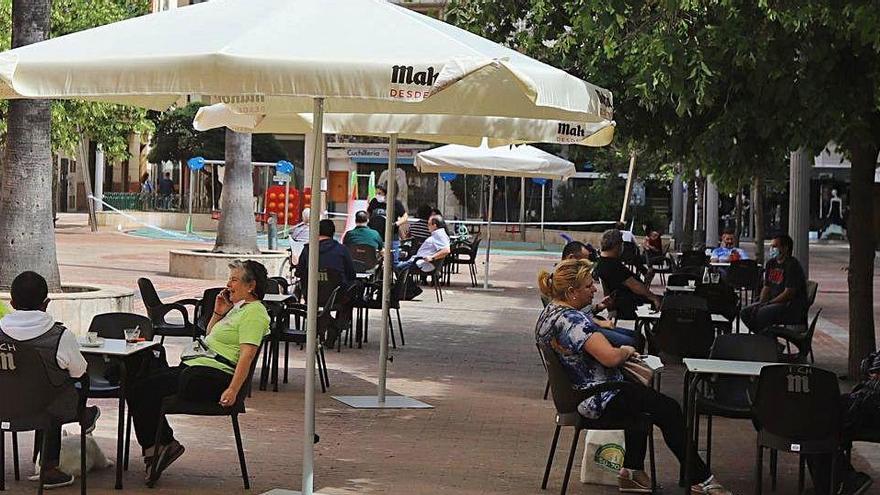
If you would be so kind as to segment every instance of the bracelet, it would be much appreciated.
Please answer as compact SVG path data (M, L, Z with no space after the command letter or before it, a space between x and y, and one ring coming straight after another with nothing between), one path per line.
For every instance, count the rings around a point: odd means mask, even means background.
M214 310L214 315L221 317L221 318L225 317L225 314L221 314L215 311Z

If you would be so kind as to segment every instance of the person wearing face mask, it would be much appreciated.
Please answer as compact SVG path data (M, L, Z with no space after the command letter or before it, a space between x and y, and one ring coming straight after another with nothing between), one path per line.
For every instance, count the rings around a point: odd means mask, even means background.
M367 211L371 217L368 226L378 232L383 240L385 239L385 226L388 207L387 188L386 184L380 184L376 186L377 195L370 200ZM401 225L407 222L408 216L405 208L402 202L394 198L393 224L391 248L393 261L395 263L399 262L400 256L400 238L399 230Z
M592 263L587 260L570 259L558 263L552 273L544 271L539 274L538 283L541 293L551 300L538 318L535 331L536 341L541 347L553 349L575 389L584 390L604 383L625 381L620 367L637 353L632 346L613 347L603 334L592 325L581 309L590 304L596 292L595 284L591 275ZM680 406L675 400L647 386L631 383L623 388L605 391L589 397L578 406L579 414L591 419L610 417L617 419L637 418L646 413L650 414L654 425L661 429L665 442L681 463L685 461L686 441L685 419ZM644 469L648 430L637 421L631 421L632 426L625 431L626 448L623 466L618 473L619 491L627 493L650 493L651 481ZM707 466L698 456L694 456L692 468L691 493L695 495L731 495L729 491L717 482Z
M752 333L760 333L770 326L777 325L806 323L808 304L806 292L806 279L803 269L797 259L792 257L793 239L787 235L779 235L772 240L768 260L765 265L764 282L759 301L742 309L740 316L741 320Z

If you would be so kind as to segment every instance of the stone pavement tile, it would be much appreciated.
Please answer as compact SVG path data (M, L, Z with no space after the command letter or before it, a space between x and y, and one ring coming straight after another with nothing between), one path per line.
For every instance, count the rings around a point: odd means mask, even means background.
M330 398L331 394L376 394L380 318L372 311L370 342L360 349L327 350L327 360L331 370L331 390L316 397L317 429L322 439L315 449L316 487L329 494L521 494L558 493L572 431L562 434L547 492L540 492L540 480L554 427L552 402L540 400L546 379L534 346L534 324L541 307L534 288L537 269L552 267L557 255L543 257L493 256L492 279L506 289L499 294L466 290L467 273L453 276L454 287L444 291L445 303L437 303L429 290L416 302L405 302L401 311L408 344L392 352L388 378L390 393L407 394L434 405L432 410L363 411L351 409ZM135 289L137 276L150 276L168 298L191 296L224 281L178 280L167 275L167 249L193 244L135 238L114 232L88 233L81 228L64 228L57 237L63 278L70 282L110 283ZM303 351L291 348L290 383L280 385L279 393L255 391L241 420L254 494L276 487L299 489L302 458L303 384ZM224 418L173 417L171 423L188 452L168 470L154 491L143 487L138 446L133 446L132 470L126 474L126 493L243 493L229 421ZM749 421L716 419L714 427L713 465L718 476L739 494L753 491L754 432ZM846 346L826 334L816 333L816 363L836 369L845 368ZM95 438L111 458L115 452L116 407L113 401L97 401L104 411ZM659 479L669 493L676 491L677 463L665 446L659 432L655 432ZM598 495L618 493L616 487L598 487L579 484L580 442L568 493ZM797 467L793 456L780 456L780 494L793 493ZM112 469L90 475L90 493L114 493ZM880 457L875 446L859 446L854 462L878 479L880 472L866 461ZM664 393L681 398L681 367L670 366L663 381ZM9 493L32 493L33 483L8 481ZM829 307L842 304L834 298L820 292L820 302ZM30 456L30 439L23 435L22 458ZM168 341L172 360L181 343ZM824 251L816 253L812 263L821 265ZM831 265L840 253L830 252ZM75 486L57 493L75 493Z

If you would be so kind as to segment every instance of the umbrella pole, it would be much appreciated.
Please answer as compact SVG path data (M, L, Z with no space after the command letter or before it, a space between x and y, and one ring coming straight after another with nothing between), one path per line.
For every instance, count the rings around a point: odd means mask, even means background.
M545 203L545 183L542 183L541 186L541 250L545 250L545 229L544 225Z
M521 238L522 242L526 242L525 221L525 191L526 185L525 178L521 176L521 183L520 206L520 219L519 217L520 224Z
M489 192L489 200L487 218L487 243L485 259L484 276L484 289L489 289L489 257L491 246L491 227L493 214L494 186L494 175L490 175Z
M290 177L285 182L285 191L284 214L284 224L283 237L287 237L288 235L289 222L288 218L289 212L289 207L290 185Z
M319 250L311 248L308 263L307 308L307 335L305 365L303 454L302 495L309 495L313 494L314 468L315 397L315 374L318 306L318 284ZM310 216L309 245L313 247L318 246L321 197L321 154L323 150L322 142L323 124L324 98L314 98L313 129L315 136L313 143L311 177L311 211L316 212Z
M395 207L397 190L396 171L397 162L398 134L391 134L389 138L388 182L387 187L385 237L384 242L382 292L382 329L380 335L380 341L378 389L377 399L380 406L384 405L386 398L386 384L388 349L388 336L390 320L390 294L392 274L392 238L393 226L396 219L396 211Z
M189 189L188 212L188 217L186 225L186 234L193 234L192 216L194 189L193 172L190 168L189 173Z

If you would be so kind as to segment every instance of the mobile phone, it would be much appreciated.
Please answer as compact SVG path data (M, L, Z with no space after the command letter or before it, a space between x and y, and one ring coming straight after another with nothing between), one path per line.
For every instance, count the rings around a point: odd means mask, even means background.
M226 301L231 301L229 288L225 289L223 289L223 291L221 293L223 297Z

